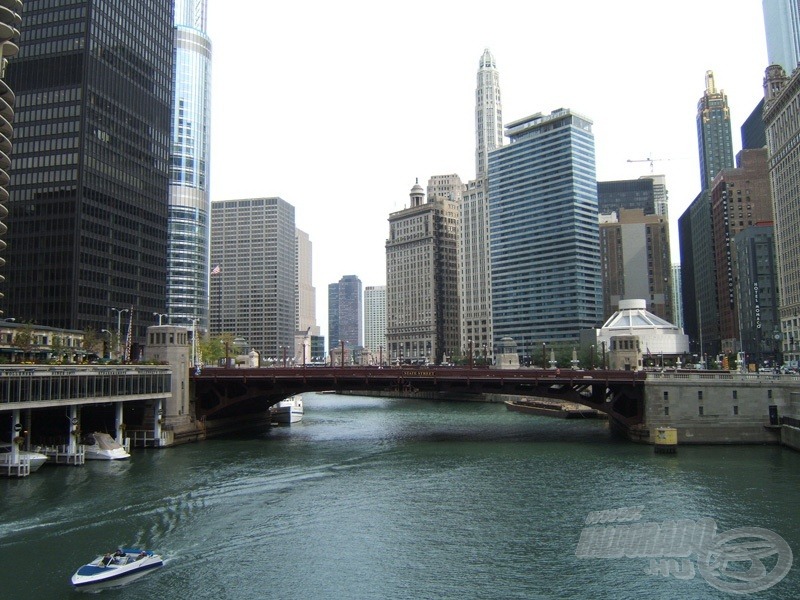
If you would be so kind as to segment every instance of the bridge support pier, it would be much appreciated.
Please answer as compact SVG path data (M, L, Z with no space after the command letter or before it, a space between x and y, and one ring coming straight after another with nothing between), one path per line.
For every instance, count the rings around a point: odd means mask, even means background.
M69 428L67 448L67 453L70 455L74 455L78 454L78 447L80 444L79 435L80 437L80 428L79 409L77 405L69 405Z

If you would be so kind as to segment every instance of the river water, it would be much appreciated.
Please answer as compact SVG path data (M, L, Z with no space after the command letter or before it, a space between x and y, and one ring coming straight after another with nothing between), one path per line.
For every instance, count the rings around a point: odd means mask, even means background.
M800 596L800 569L788 552L800 552L800 453L775 447L681 447L675 456L655 455L652 448L614 439L603 421L568 421L508 412L502 404L455 403L306 394L304 421L258 433L159 450L134 450L132 460L114 463L88 462L84 467L46 466L23 480L0 479L0 598L41 600L79 597L69 584L71 574L92 556L120 545L140 545L164 554L166 566L128 586L100 592L104 598L214 599L523 598L731 598L731 583L743 582L726 574L704 578L696 553L669 563L663 540L651 546L650 555L608 556L595 545L580 545L582 533L622 530L636 523L658 523L661 528L682 518L691 524L712 518L719 534L739 528L756 528L768 551L745 579L767 588L751 597L783 599ZM608 522L612 513L597 514L619 508L616 525Z

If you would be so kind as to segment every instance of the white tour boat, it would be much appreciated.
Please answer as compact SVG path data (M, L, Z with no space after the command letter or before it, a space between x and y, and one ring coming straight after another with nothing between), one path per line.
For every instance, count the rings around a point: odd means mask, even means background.
M76 589L89 590L93 591L113 587L121 586L141 577L154 569L163 565L163 558L151 551L132 548L121 548L115 552L99 556L92 561L80 567L72 577L71 582Z
M130 458L130 454L126 451L124 447L117 442L107 433L94 432L88 435L84 441L85 459L102 460L117 460Z
M304 412L302 398L301 396L294 396L281 401L270 407L271 420L274 422L288 424L298 422L302 420Z
M18 450L18 457L21 459L27 459L30 463L30 472L33 472L39 469L48 459L46 455L38 452L23 450ZM0 446L0 462L4 463L8 461L12 451L11 444L7 443L2 443Z

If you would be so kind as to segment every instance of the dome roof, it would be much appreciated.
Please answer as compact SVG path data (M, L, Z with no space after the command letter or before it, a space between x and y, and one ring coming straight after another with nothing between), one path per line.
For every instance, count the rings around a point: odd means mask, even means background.
M646 310L646 301L642 300L620 300L620 309L611 316L601 329L616 330L649 329L657 329L674 331L678 331L678 327Z

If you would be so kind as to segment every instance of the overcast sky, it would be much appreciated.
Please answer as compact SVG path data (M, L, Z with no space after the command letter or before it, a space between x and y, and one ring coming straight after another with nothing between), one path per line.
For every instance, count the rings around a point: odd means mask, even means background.
M650 173L650 164L627 159L657 158L654 173L667 175L673 262L678 262L677 219L701 189L695 117L707 70L714 71L717 86L727 93L731 112L734 153L741 149L740 126L763 95L766 48L761 0L644 0L508 1L485 2L438 0L381 3L358 0L294 2L239 2L209 0L209 34L213 42L211 168L212 200L278 196L296 207L296 225L309 234L313 245L313 277L317 292L317 323L327 331L327 285L350 273L358 276L365 286L385 284L385 247L389 213L405 208L416 177L424 188L430 175L456 173L465 182L474 178L474 103L478 62L485 47L493 53L499 70L504 123L564 106L593 120L598 180L633 179Z

